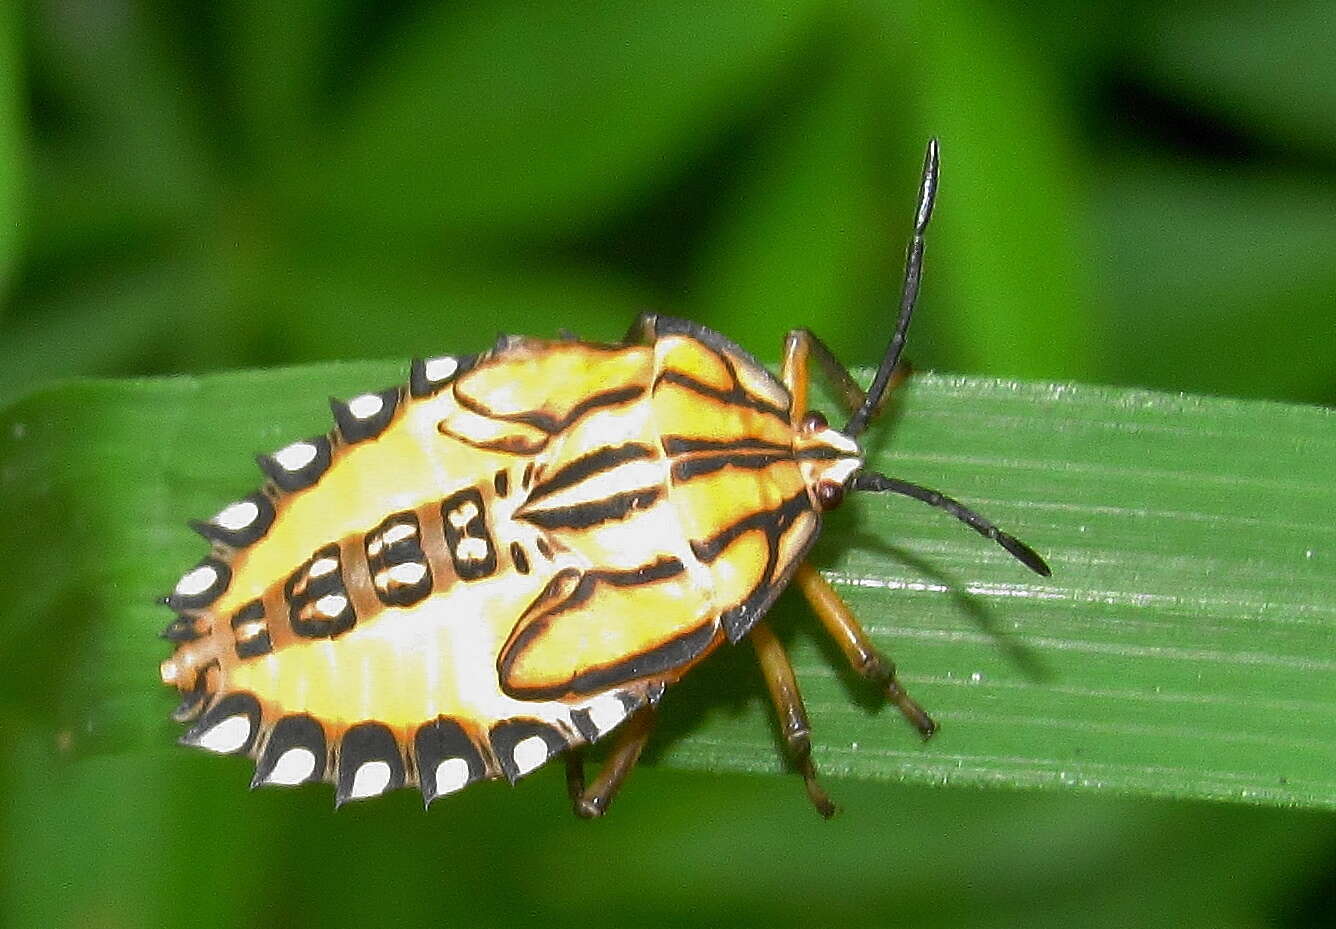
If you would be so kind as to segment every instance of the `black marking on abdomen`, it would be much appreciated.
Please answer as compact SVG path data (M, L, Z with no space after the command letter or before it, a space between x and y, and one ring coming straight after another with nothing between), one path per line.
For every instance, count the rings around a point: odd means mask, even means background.
M420 727L413 738L413 755L419 786L427 805L442 796L454 792L486 776L486 764L479 750L462 727L453 719L441 717ZM442 781L438 775L449 777L449 781ZM442 764L448 765L442 772Z
M248 753L255 742L259 731L260 707L254 696L243 692L234 692L223 697L211 706L194 726L181 736L180 741L185 744L229 754ZM235 717L244 718L246 727L240 740L234 739L238 731L231 729L227 732L229 739L226 745L213 741L221 736L214 732L215 728L226 724L230 727L234 725L231 721Z
M408 607L428 597L433 589L433 578L430 566L422 547L421 531L418 516L410 510L393 514L365 536L363 546L373 587L379 600L389 606Z
M650 507L663 496L661 487L647 487L565 507L560 507L544 510L534 510L522 509L516 513L516 518L545 529L584 530L603 523L625 519L636 510Z
M555 492L575 485L595 475L607 471L624 462L655 458L655 451L648 446L640 443L626 443L619 446L607 446L569 462L535 485L527 497L528 504Z
M621 705L622 711L621 717L611 724L602 728L595 722L589 708L585 707L572 711L571 718L576 728L591 745L618 725L634 712L642 707L646 701L644 697L631 691L622 691L613 695Z
M273 503L266 494L258 491L227 507L208 521L191 521L188 525L208 541L220 543L238 549L248 546L259 540L268 531L275 517Z
M290 576L284 587L285 597L289 605L290 626L297 635L307 638L330 638L341 634L355 626L357 616L342 577L341 557L338 545L332 544L320 549L300 568ZM313 567L320 568L313 577L311 571Z
M231 568L227 563L218 558L209 557L204 559L194 568L184 575L164 601L167 606L176 611L202 609L216 600L229 586L231 579Z
M512 542L510 546L510 551L511 559L517 571L521 574L528 574L530 570L530 566L528 558L519 542Z
M405 781L405 767L396 739L389 728L377 722L363 722L349 728L339 742L336 781L336 805L341 805L349 800L362 799L402 787ZM357 783L358 775L366 766L384 764L388 769L388 777L376 777L376 773L385 773L378 770L367 772L375 778L371 789Z
M274 453L258 455L257 461L263 471L277 487L286 492L295 492L314 485L323 475L330 465L332 458L331 446L328 437L321 435L296 442Z
M486 523L486 510L482 496L478 488L468 488L445 499L441 506L446 547L457 575L461 580L470 581L490 576L497 569L497 557L495 547Z
M217 658L197 670L194 684L190 689L183 692L181 701L171 714L171 718L176 722L183 723L194 719L203 711L208 700L212 696L209 670L220 669L220 663Z
M361 395L346 403L336 398L330 398L330 405L341 437L347 443L352 444L376 437L388 426L395 414L400 398L400 388L396 387L377 392Z
M508 495L509 491L509 475L507 471L503 469L496 472L493 479L494 488L498 497L504 497Z
M489 734L492 750L505 776L511 784L569 746L566 737L554 728L536 720L516 719L498 723Z
M196 619L184 616L178 616L160 633L160 637L177 644L185 644L196 640L206 634L206 630L202 629Z
M241 607L233 616L230 622L233 633L234 649L238 658L245 659L266 655L272 651L272 643L268 630L264 607L261 601L257 599Z
M409 392L413 398L423 398L431 396L472 368L477 362L477 356L462 356L454 358L445 356L434 359L414 359L410 365Z
M328 766L328 746L324 728L315 718L305 713L282 718L275 725L260 756L252 781L252 787L274 784L289 786L323 780ZM298 778L292 770L275 771L280 761L290 751L309 753L311 761L310 771Z

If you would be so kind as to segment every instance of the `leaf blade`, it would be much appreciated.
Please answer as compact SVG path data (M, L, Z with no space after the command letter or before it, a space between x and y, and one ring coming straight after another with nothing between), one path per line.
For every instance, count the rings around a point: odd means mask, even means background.
M951 492L1038 548L1054 566L1053 579L1032 578L1003 552L911 500L862 496L832 517L815 557L878 642L899 662L905 682L944 724L942 734L924 746L844 669L790 596L773 619L786 637L811 710L817 761L828 773L875 780L1069 789L1336 808L1336 751L1324 731L1335 714L1336 532L1321 516L1336 510L1336 414L1317 408L1067 385L1049 385L921 375L901 398L898 422L876 429L869 466ZM67 665L37 686L32 669L14 669L0 697L22 714L42 715L76 742L72 754L153 750L170 744L169 699L153 672L166 649L152 636L168 617L150 601L202 554L183 519L207 514L258 483L247 454L327 427L317 396L350 394L400 378L399 366L368 362L165 380L69 383L32 396L0 414L0 526L20 527L29 512L79 529L55 573L50 550L0 535L7 561L5 634L33 643L71 601L86 604L80 617L64 619ZM771 723L747 649L731 649L670 692L653 764L685 769L781 771Z

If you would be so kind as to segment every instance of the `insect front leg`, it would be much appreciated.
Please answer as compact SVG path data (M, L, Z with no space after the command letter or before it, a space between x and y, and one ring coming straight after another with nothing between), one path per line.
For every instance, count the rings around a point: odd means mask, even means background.
M813 360L828 384L834 391L844 411L851 415L862 407L866 399L866 393L826 344L809 328L790 330L786 338L783 362L781 368L781 379L792 395L791 422L799 422L807 410L808 390L811 364ZM893 372L889 386L878 406L878 412L884 407L886 400L911 374L911 366L907 360L901 359Z
M834 590L809 563L803 562L796 571L794 582L821 621L827 632L838 643L854 670L878 685L912 725L926 738L936 731L936 724L918 704L912 700L897 680L894 664L877 650L848 607ZM811 330L799 329L790 332L787 339L781 377L793 396L792 421L798 422L806 413L810 361L813 357L849 411L860 410L865 402L865 394L827 346ZM909 375L908 364L897 365L885 397Z

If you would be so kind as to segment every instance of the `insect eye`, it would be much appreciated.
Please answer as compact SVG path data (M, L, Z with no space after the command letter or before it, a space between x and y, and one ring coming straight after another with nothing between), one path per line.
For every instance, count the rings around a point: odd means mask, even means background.
M804 433L810 433L826 429L828 426L828 422L825 416L821 412L813 410L808 412L804 417L801 424L801 428Z
M829 511L840 505L844 498L845 488L843 484L833 481L822 481L817 485L815 494L818 503L823 511Z

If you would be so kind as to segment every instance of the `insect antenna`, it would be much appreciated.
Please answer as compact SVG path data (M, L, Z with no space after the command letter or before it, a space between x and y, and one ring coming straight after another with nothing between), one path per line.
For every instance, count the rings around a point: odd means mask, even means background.
M994 524L954 499L923 486L890 477L874 472L861 472L849 482L848 489L859 491L886 492L904 495L941 509L972 528L981 535L996 542L1020 562L1040 576L1049 577L1051 570L1040 555L1020 540L997 528Z
M902 288L899 318L885 353L863 403L853 414L841 431L853 439L863 432L881 403L901 355L917 298L921 281L925 231L930 220L938 184L939 164L939 142L934 138L929 141L926 151L912 238L907 249L906 266Z

